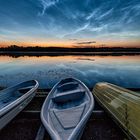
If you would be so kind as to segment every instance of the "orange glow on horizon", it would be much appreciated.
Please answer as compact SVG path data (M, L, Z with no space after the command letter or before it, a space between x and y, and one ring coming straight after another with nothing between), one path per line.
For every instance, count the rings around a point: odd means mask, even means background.
M70 47L68 48L73 47L88 47L86 46L91 47L135 47L140 48L140 41L129 41L125 42L127 41L123 42L111 41L102 42L104 41L98 41L97 43L89 44L76 44L79 42L84 42L83 40L81 41L72 41L66 40L68 41L55 41L41 42L37 41L29 42L20 42L18 41L0 42L0 47L6 47L12 45L22 46L24 47L31 46L35 47L33 46L48 47Z

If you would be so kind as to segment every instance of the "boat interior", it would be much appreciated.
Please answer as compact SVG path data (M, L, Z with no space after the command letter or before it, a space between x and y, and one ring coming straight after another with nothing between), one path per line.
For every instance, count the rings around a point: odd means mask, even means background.
M34 82L35 81L31 81L29 82L25 82L16 86L5 89L0 92L0 109L4 108L5 107L14 101L19 98L24 94L31 90L33 86Z
M49 115L45 115L47 116L45 117L48 122L48 123L54 130L54 131L58 132L58 135L64 139L69 136L75 127L77 126L81 119L82 119L89 109L90 103L91 105L91 100L89 96L88 92L83 86L83 85L76 81L71 80L73 79L68 79L66 80L61 82L52 93L53 95L51 99L53 99L52 100L49 111ZM44 115L46 112L45 110Z
M36 139L34 140L51 140L50 136L49 135L46 130L42 127L42 124L40 118L40 113L42 105L46 97L50 91L50 89L38 89L35 97L27 107L9 123L5 128L0 131L0 139L3 140L30 140ZM87 123L82 136L80 140L93 140L91 139L98 140L121 140L128 139L128 137L122 128L117 121L115 121L114 117L109 114L109 113L98 103L95 97L95 106L91 116ZM138 93L140 93L140 89L129 89Z
M0 109L4 108L6 106L11 103L18 98L22 96L22 93L18 92L20 91L15 91L17 92L14 92L14 94L8 94L10 93L5 94L1 94L0 92Z

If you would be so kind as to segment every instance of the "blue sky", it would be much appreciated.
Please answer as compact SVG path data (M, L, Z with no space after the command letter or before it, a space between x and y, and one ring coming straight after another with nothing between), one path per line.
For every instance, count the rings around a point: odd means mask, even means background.
M140 44L140 0L0 0L0 44L4 45L7 44L37 45L48 46L71 46L82 45L82 43L85 45L91 42L91 45L98 45L105 44L109 46L139 46Z

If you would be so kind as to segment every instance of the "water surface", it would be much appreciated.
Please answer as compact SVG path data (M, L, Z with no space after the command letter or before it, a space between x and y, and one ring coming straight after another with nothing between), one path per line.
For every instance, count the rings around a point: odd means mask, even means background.
M137 55L133 56L52 56L40 56L42 57L32 56L33 57L25 56L15 58L8 56L0 56L0 86L8 86L27 80L34 79L38 80L40 84L40 88L50 88L57 82L63 78L70 77L74 77L79 79L85 83L88 87L92 88L97 82L101 82L103 81L113 83L124 87L135 88L140 88L140 55Z

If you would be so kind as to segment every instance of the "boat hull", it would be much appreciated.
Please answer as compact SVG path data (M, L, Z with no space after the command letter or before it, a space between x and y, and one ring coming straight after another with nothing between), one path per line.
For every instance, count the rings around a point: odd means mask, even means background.
M50 135L53 140L77 140L81 137L86 124L93 110L94 104L94 100L92 95L88 88L80 81L76 79L72 78L68 78L63 80L62 80L56 84L49 94L44 103L41 112L41 119L44 126Z
M2 108L1 107L0 114L0 130L4 127L17 115L27 106L34 97L35 95L35 91L37 90L38 86L39 85L37 81L34 81L35 84L28 92L23 94L24 95L20 97L15 100ZM21 82L21 84L14 86L17 87L22 84ZM8 93L9 91L10 87L9 89L8 87ZM26 82L25 82L23 83L28 83ZM14 88L13 86L12 89ZM29 80L28 82L30 82Z
M102 82L101 83L97 83L93 89L93 92L94 96L99 103L113 119L124 131L130 140L131 139L140 139L140 123L139 119L140 113L140 94L130 90L120 87L110 83Z

